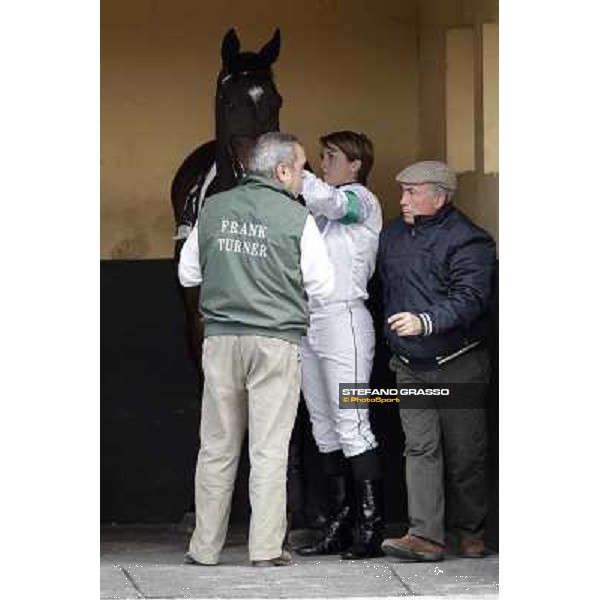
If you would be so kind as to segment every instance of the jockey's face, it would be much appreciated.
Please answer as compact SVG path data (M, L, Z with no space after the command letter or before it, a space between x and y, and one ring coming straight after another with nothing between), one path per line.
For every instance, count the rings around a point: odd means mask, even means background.
M358 172L361 165L361 160L356 160L350 161L339 147L329 144L321 148L321 168L324 181L331 185L336 186L357 181Z

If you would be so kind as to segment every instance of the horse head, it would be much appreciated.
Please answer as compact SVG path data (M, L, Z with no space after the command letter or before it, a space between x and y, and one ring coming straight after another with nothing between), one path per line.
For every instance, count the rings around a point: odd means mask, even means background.
M276 30L271 40L258 52L240 52L240 42L234 29L230 29L223 38L221 50L222 66L217 79L215 106L216 140L202 144L186 157L174 176L171 187L171 198L177 230L176 255L196 220L200 199L234 187L246 170L250 152L259 136L266 132L279 130L279 113L282 101L274 82L271 67L278 57L280 49L280 31Z
M221 177L233 184L235 180L246 167L249 154L259 136L264 133L279 130L279 114L282 102L274 81L271 66L277 59L280 51L280 31L276 30L271 40L265 44L259 52L240 52L240 42L234 29L230 29L223 38L221 51L222 68L218 76L215 103L217 154L218 169Z

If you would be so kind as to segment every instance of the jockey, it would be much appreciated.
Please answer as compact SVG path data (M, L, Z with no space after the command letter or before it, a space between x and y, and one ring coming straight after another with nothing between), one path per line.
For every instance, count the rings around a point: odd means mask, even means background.
M307 335L302 340L302 389L311 418L313 434L321 455L329 486L330 513L324 536L313 545L298 550L303 556L342 553L342 558L350 559L380 556L383 529L381 477L380 460L376 449L378 445L370 426L368 408L353 407L346 409L339 408L339 383L369 383L375 347L375 335L372 317L363 302L368 298L367 284L374 271L382 216L378 199L365 185L373 163L373 145L365 135L349 131L338 131L320 138L323 180L304 170L302 194L322 233L335 272L335 291L325 301L309 301L310 325Z

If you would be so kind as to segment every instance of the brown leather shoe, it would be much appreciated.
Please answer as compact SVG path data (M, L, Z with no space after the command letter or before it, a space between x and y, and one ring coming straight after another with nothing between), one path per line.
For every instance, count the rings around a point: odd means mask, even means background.
M280 556L271 559L263 560L252 561L252 566L256 567L289 566L292 562L292 557L287 551L283 550Z
M486 556L486 551L484 541L481 539L473 539L463 538L460 542L460 556L464 558L482 558Z
M380 547L385 554L400 558L426 562L436 562L444 560L444 546L411 534L407 534L401 538L390 538L385 540Z

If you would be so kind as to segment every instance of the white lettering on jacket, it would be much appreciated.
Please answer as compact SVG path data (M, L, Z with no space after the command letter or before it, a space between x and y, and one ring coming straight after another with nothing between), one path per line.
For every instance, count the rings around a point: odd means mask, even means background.
M217 239L219 252L230 252L244 254L260 258L267 258L267 244L251 241L247 241L229 237L220 237ZM221 219L221 224L220 233L238 236L263 239L268 242L267 233L268 226L260 224L229 219Z

